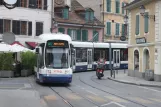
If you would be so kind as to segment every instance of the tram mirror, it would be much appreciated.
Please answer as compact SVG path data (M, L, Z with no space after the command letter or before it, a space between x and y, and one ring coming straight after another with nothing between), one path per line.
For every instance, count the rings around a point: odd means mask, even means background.
M73 48L74 47L71 43L70 46L70 48Z
M39 48L36 48L36 54L39 54Z

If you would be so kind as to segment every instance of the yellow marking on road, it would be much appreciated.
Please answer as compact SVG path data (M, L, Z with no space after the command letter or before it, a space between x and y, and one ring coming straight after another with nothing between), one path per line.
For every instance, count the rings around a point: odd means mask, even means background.
M161 102L161 100L156 98L149 98L150 100L158 102Z
M130 97L131 100L134 100L141 103L148 104L153 103L151 101L147 100L137 97Z
M55 95L47 95L49 96L44 96L44 99L50 101L52 100L53 101L57 99Z
M81 100L83 98L81 97L80 97L74 94L70 94L66 96L68 97L68 98L72 100Z
M108 101L104 99L97 96L93 96L87 95L86 97L94 101L101 102L106 102Z
M113 96L105 96L106 98L116 102L122 102L126 103L127 101L123 99Z

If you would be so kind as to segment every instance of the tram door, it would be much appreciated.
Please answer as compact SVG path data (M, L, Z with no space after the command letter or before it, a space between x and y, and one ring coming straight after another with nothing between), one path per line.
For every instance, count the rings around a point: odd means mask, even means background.
M120 67L120 50L113 50L113 67L121 68Z
M73 71L75 71L76 61L76 51L77 50L73 49L72 54L72 67Z
M87 52L87 69L92 69L92 49L88 49Z

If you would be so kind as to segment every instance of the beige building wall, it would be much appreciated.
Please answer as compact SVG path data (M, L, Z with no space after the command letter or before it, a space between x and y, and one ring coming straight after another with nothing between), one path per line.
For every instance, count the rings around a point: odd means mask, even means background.
M120 41L120 37L122 34L122 24L124 24L124 22L123 18L126 12L124 10L124 14L122 14L122 2L127 3L130 1L128 0L120 0L120 13L116 13L116 5L115 1L117 0L111 0L111 12L107 12L107 0L104 0L104 23L105 27L104 29L105 39L104 37L105 41L113 40ZM118 23L120 24L120 28L118 29L120 29L119 36L115 37L115 24ZM107 22L112 22L112 20L115 22L111 23L111 35L106 35L107 31ZM103 2L103 0L102 0L102 4Z

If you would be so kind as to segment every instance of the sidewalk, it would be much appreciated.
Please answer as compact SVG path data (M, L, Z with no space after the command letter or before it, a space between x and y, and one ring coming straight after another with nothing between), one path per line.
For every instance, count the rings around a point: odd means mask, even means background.
M152 81L148 81L144 79L136 77L132 77L127 75L128 71L129 70L126 70L125 74L123 70L119 70L117 75L117 72L114 79L114 77L110 77L110 71L104 72L108 74L104 74L109 76L107 78L113 81L119 82L122 83L134 85L143 86L153 87L157 87L161 88L161 82Z
M45 107L45 105L43 105L43 102L40 97L38 92L36 91L32 85L32 84L29 77L21 77L19 78L0 78L0 107Z

